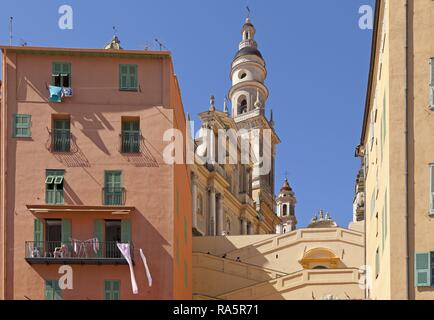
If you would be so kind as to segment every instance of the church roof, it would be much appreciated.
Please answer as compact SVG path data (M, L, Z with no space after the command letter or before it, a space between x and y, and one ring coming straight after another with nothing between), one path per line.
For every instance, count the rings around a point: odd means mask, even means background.
M263 59L263 57L261 53L257 48L251 47L245 47L241 49L235 54L234 60L242 56L249 55L255 55Z
M286 178L280 190L281 192L284 191L292 191L292 188L291 188L287 179Z

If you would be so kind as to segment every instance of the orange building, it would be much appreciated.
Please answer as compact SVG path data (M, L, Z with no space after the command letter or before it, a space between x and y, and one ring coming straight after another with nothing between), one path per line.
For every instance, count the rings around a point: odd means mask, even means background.
M174 72L170 53L164 52L121 50L116 39L105 49L75 49L2 46L2 67L0 133L0 299L191 299L192 293L191 277L192 259L190 178L185 164L168 165L164 162L163 153L167 143L163 141L164 131L175 127L185 133L185 119L178 82ZM117 243L129 244L133 263L132 267L138 286L138 294L133 294L129 266L118 248ZM62 289L58 280L64 275L59 268L65 265L71 266L73 289ZM140 250L145 254L153 285L149 285Z

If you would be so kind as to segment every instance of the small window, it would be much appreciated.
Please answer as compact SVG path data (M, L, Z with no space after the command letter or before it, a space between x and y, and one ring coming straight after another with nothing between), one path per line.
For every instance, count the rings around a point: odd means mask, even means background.
M53 62L52 69L52 85L58 87L62 87L67 88L71 87L71 63L63 62Z
M126 120L122 119L122 131L121 135L122 137L122 153L140 153L140 142L141 138L140 127L140 120L136 119L130 120L131 119Z
M247 77L247 73L244 71L240 71L239 74L239 79L243 79Z
M59 281L57 280L46 280L45 283L45 300L62 300L61 290L59 285Z
M137 73L137 65L131 64L121 64L119 67L119 86L120 90L127 91L137 91L138 86Z
M105 171L104 194L104 205L124 205L124 194L122 184L122 171Z
M13 123L13 137L19 138L22 137L31 137L31 129L30 131L31 123L31 115L25 114L14 114Z
M46 170L46 178L45 182L46 188L46 204L64 204L64 170Z
M107 300L120 300L120 281L118 280L106 280L104 286L104 299Z
M52 152L70 152L71 141L70 120L69 118L65 119L56 119L53 121L52 140Z

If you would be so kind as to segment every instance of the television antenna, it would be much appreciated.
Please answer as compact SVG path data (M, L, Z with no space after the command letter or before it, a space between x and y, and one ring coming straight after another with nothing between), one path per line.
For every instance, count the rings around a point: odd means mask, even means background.
M162 51L162 49L168 50L169 52L169 49L156 38L155 37L155 41L159 46L159 50Z

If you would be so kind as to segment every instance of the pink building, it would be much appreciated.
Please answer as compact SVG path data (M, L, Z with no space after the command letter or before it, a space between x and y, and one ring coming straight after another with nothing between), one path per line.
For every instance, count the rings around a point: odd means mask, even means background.
M191 201L188 171L185 165L167 165L163 159L163 151L168 142L163 142L163 134L167 129L176 128L185 132L185 118L178 84L169 53L110 49L75 49L2 46L2 66L0 135L0 299L191 299ZM139 293L133 295L129 266L118 248L117 243L129 244ZM73 289L61 290L59 269L63 264L72 267ZM153 284L149 287L144 265L139 252L141 248L146 257Z

